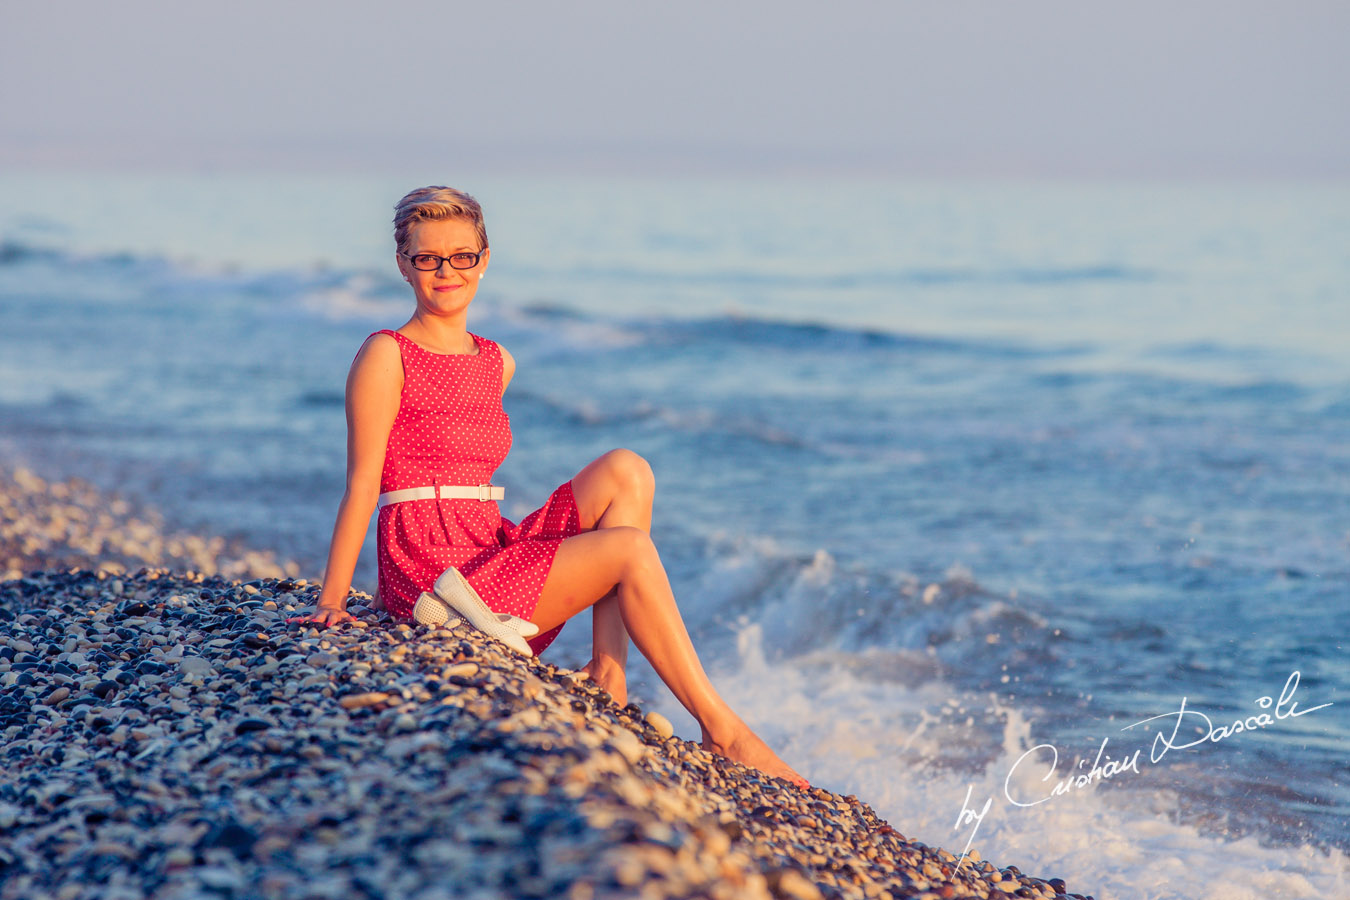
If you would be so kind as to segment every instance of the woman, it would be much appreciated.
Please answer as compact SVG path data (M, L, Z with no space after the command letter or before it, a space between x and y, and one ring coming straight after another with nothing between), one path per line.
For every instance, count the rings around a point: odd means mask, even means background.
M444 186L413 190L398 203L394 221L398 268L413 290L417 309L400 329L371 334L355 358L347 381L348 459L346 489L339 508L320 597L313 615L291 620L331 625L351 620L345 602L369 520L378 503L379 592L391 614L408 618L418 598L450 565L457 568L493 611L513 614L539 627L530 649L542 652L566 621L590 606L593 610L593 656L583 670L620 705L626 703L625 667L629 635L673 693L700 724L704 748L806 787L806 782L771 751L716 693L698 659L650 535L654 482L648 463L630 450L613 450L588 465L518 525L503 519L487 482L508 451L512 436L500 400L514 373L515 361L503 347L467 331L467 312L491 258L480 205L468 195Z

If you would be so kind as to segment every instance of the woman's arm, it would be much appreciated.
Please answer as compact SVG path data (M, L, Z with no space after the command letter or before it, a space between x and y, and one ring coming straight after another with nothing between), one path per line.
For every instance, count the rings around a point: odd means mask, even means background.
M346 489L340 504L333 532L319 601L313 615L299 620L328 625L353 618L346 612L346 600L371 516L376 507L388 438L399 407L403 378L401 355L397 342L389 336L377 334L367 341L353 363L346 386L346 410L348 433Z
M502 393L504 393L515 372L516 364L514 358L506 349L499 344L498 347L503 359L503 368Z

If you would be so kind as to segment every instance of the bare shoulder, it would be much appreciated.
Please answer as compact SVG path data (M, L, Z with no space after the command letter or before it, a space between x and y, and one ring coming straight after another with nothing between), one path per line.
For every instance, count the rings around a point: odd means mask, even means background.
M401 385L403 374L401 352L398 342L389 334L377 333L369 337L362 346L352 364L348 384L368 384L374 386Z
M368 338L354 360L347 381L345 402L348 425L349 479L352 472L360 470L377 485L387 441L400 406L404 379L403 365L398 341L387 334L375 334Z
M369 336L361 347L354 361L354 366L373 363L386 363L397 360L401 360L401 352L397 339L386 333L376 333Z
M515 360L511 353L503 346L498 343L498 348L502 358L503 366L502 389L504 393L514 374L516 366Z

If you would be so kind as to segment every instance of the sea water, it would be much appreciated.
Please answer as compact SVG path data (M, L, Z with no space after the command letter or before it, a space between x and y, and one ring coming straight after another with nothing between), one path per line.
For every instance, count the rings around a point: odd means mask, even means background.
M863 798L904 835L1068 882L1099 897L1350 897L1350 665L1350 187L1344 184L918 183L856 179L496 179L463 184L485 203L494 257L471 314L471 328L508 346L520 366L506 398L516 446L499 473L507 516L520 517L598 453L622 445L644 454L659 479L653 532L705 665L733 706L814 784ZM365 335L406 321L412 301L394 266L388 221L395 198L427 178L7 173L0 183L0 458L54 477L77 475L159 507L175 525L248 539L320 575L344 473L343 379ZM669 715L685 738L698 730L633 650L631 696ZM589 621L570 623L547 656L571 667L589 658ZM356 583L374 587L370 541Z

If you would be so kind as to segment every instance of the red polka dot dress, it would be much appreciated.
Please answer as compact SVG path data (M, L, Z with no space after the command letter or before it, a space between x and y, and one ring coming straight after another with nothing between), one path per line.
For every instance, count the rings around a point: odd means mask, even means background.
M424 499L391 503L380 509L377 529L379 590L386 607L393 615L409 618L419 593L432 590L436 578L450 566L458 567L492 611L530 618L561 541L580 532L578 509L569 482L556 489L543 507L525 517L518 525L502 517L497 502L472 499ZM473 334L477 354L437 354L426 350L396 331L382 330L399 342L405 376L399 409L389 435L381 481L381 492L431 486L488 484L513 443L509 421L502 405L503 358L498 344ZM536 655L549 645L561 629L561 625L528 640Z

